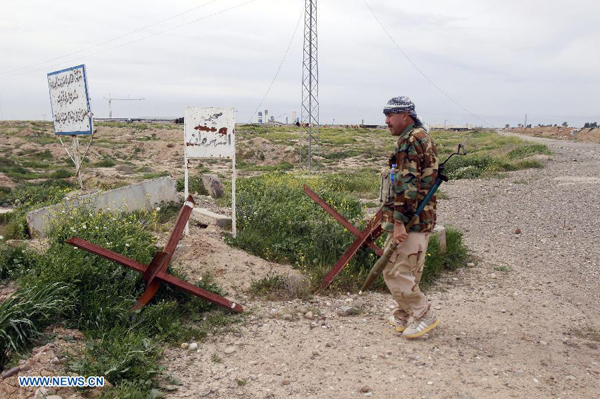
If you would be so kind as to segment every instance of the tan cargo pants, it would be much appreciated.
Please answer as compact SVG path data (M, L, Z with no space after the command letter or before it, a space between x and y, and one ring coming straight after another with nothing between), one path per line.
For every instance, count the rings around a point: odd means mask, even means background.
M411 232L406 239L397 249L392 255L383 272L384 280L397 304L394 314L398 319L404 319L410 316L419 319L430 309L430 303L424 293L422 293L419 287L420 280L422 275L427 251L429 233L423 233ZM388 238L385 245L384 249L387 249L392 242L393 238L393 234L388 234Z

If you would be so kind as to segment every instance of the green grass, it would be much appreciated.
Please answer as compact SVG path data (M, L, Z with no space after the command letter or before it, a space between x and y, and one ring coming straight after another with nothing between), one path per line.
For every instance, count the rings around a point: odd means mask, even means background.
M45 174L36 173L27 168L23 167L20 163L8 158L4 157L0 157L0 171L12 179L13 181L18 182L25 180L29 180L41 178Z
M113 167L117 164L116 163L113 159L107 158L100 161L96 162L91 165L94 167L99 167L106 168Z
M552 154L545 145L529 143L515 137L504 137L491 130L480 130L478 131L458 132L434 131L430 133L436 142L442 162L451 153L455 151L458 143L465 143L468 153L467 157L453 158L448 164L448 170L454 179L469 178L501 178L508 172L523 169L544 167L540 161L528 158L538 154ZM358 161L367 164L373 160L385 160L394 149L395 141L386 130L336 127L319 129L320 143L319 153L323 158L322 164L329 168L335 168L340 161L352 157L358 157ZM238 130L242 143L253 137L261 137L279 145L292 146L297 150L299 146L298 140L303 140L301 151L305 157L307 150L305 140L307 135L302 128L289 126L239 125ZM243 170L257 172L270 172L289 169L279 166L252 165L256 152L251 149L243 151L244 145L240 143L239 152L238 167Z
M337 254L331 249L337 247L339 242L346 244L351 239L350 234L338 229L339 225L312 201L302 190L302 185L306 183L319 193L346 217L353 220L361 215L361 206L359 201L343 195L336 188L335 183L312 176L298 177L283 173L273 173L254 178L239 179L237 183L237 199L238 229L241 233L232 243L254 254L276 261L289 261L293 264L301 265L307 257L312 262L330 262Z
M19 290L0 304L0 370L8 363L12 355L21 353L32 344L35 339L39 337L43 328L53 322L70 308L70 293L67 285L58 282L52 284L36 286Z
M14 246L5 244L0 241L0 282L9 279L14 279L23 275L27 270L31 269L35 256L26 250L24 245L20 245Z
M23 183L14 190L0 192L0 203L12 205L17 208L13 212L6 214L0 218L0 234L7 239L25 239L28 235L26 220L26 214L30 211L48 205L60 202L73 188L73 183L59 179L52 181L46 181L34 184L28 183Z
M306 274L313 288L317 287L321 280L351 243L355 237L311 200L302 190L302 185L307 184L331 206L357 227L362 228L365 224L362 204L353 194L368 192L373 188L370 181L359 174L355 180L350 173L315 176L298 176L280 173L238 180L238 198L237 202L238 234L236 238L227 238L230 244L271 261L288 262ZM441 254L438 243L432 240L423 279L426 283L433 280L442 270L455 268L465 263L467 251L462 242L462 234L455 230L447 229L447 252ZM361 248L355 256L333 282L333 289L358 291L377 258L371 250ZM252 283L251 293L261 296L293 297L286 293L290 291L283 276L273 275ZM385 285L381 279L376 282L375 287L380 289ZM380 237L377 243L382 247L384 237Z
M433 131L432 135L437 145L441 161L454 151L459 143L465 143L468 156L453 157L446 165L446 172L451 179L496 177L501 177L503 173L518 170L530 168L540 168L544 165L537 160L527 158L537 154L552 154L545 144L532 144L515 137L503 137L492 131L447 132Z
M549 155L553 153L548 149L546 145L542 144L528 144L521 146L512 150L508 154L508 159L520 159L528 157L533 155L540 154Z
M210 195L204 186L202 180L201 175L197 175L193 176L188 176L188 192L192 195L196 194L203 195ZM183 177L176 181L176 188L178 192L183 192L185 188L185 182Z
M154 179L166 176L169 176L169 173L165 171L161 171L163 172L156 172L146 173L142 175L142 177L145 181L146 180Z
M252 171L272 172L281 171L286 171L290 170L294 168L294 166L288 162L285 161L278 164L272 165L258 165L248 164L241 160L236 162L236 167L241 170Z

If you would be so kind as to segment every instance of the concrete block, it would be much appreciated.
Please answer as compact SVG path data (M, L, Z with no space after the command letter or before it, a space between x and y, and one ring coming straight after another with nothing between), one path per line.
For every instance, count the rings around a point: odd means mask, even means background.
M64 201L59 204L39 209L28 213L27 216L27 222L32 235L43 237L53 214L84 204L89 204L94 210L106 210L109 208L117 212L123 210L132 211L144 209L151 209L163 201L168 202L177 200L176 181L170 177L162 177L155 179L146 181L132 185L104 192L90 194Z
M208 225L215 224L219 227L226 229L231 229L232 223L232 219L227 216L215 213L204 208L194 208L191 217L195 220Z
M446 231L445 227L441 225L437 224L439 225L436 225L433 231L433 236L437 238L440 246L440 251L445 252L447 248Z

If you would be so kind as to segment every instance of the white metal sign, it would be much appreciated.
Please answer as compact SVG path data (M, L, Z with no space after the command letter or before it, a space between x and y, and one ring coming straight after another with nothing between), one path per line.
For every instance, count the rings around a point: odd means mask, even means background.
M232 160L232 233L235 238L237 234L236 225L236 195L235 140L235 125L234 108L210 107L186 107L184 115L184 194L187 199L189 188L188 190L189 169L188 160L192 158L223 158ZM186 235L190 230L186 224Z
M185 153L187 158L220 158L233 159L235 155L235 133L234 108L206 107L187 107L185 110Z
M77 66L58 71L52 72L47 74L54 126L55 135L88 135L93 133L93 125L87 86L87 82L85 70L85 65Z

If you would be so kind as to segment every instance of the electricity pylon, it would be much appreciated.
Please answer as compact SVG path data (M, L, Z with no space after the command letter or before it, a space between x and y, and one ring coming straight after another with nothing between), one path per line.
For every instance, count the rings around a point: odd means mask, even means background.
M304 40L303 61L302 94L301 121L308 134L308 169L312 172L313 150L313 141L315 142L318 155L319 147L319 112L318 89L318 48L317 25L317 0L305 0ZM300 162L302 162L302 147L300 150Z

